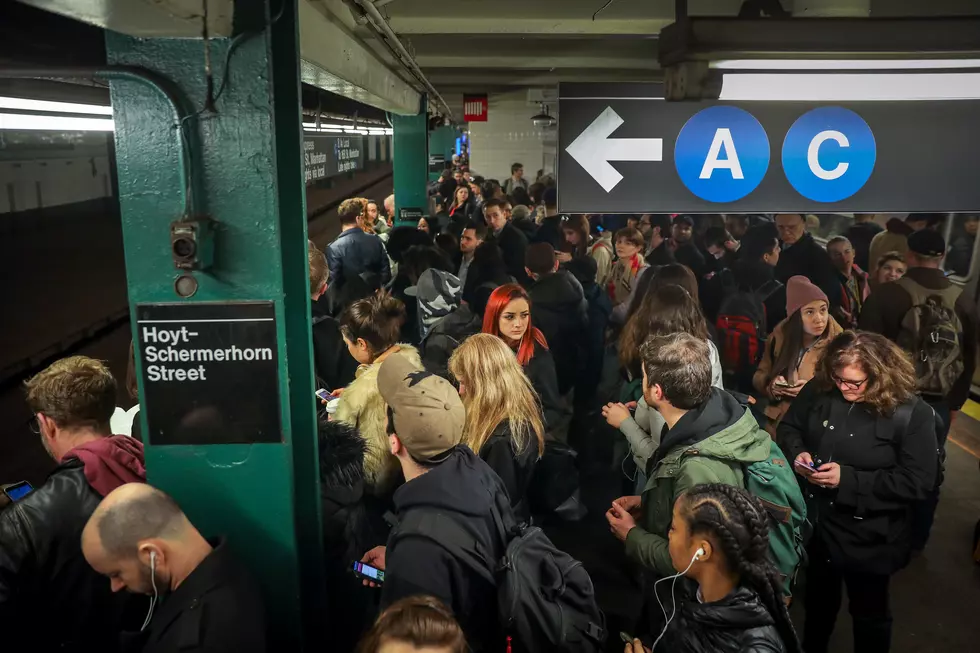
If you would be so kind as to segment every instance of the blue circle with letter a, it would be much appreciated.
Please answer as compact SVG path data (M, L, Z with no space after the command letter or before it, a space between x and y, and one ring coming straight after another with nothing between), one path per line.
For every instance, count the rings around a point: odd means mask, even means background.
M876 143L872 132L866 121L853 111L840 107L823 107L809 111L796 120L787 133L782 150L783 169L788 181L801 195L815 202L836 202L850 197L863 187L872 174L876 160Z
M746 111L733 106L715 106L703 110L691 117L678 134L674 149L675 168L684 185L699 198L715 203L730 202L743 198L754 190L761 182L767 171L770 159L770 144L765 130L756 118Z

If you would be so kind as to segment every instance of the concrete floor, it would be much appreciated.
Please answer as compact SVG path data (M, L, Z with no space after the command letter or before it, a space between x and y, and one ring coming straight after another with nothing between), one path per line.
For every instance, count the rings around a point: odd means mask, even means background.
M891 592L894 621L892 653L952 653L980 651L980 566L973 563L971 546L974 526L980 517L980 471L976 454L980 452L980 423L962 412L954 425L947 448L947 472L932 537L923 555L894 577ZM641 609L642 599L635 572L625 558L621 544L609 533L603 514L612 500L621 494L619 474L604 467L583 478L583 499L591 512L581 523L547 525L545 529L558 547L581 560L592 576L600 605L605 613L610 634L607 651L623 651L618 635L621 630L634 634L632 629ZM832 650L836 653L853 652L850 623L845 599L832 640ZM801 635L804 619L801 601L791 612ZM608 459L600 453L589 458Z

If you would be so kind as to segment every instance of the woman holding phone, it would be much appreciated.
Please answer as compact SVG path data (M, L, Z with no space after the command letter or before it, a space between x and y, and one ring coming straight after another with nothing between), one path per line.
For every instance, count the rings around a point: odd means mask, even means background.
M801 391L779 425L777 442L806 483L805 493L814 533L808 546L809 564L804 598L806 618L802 648L809 653L826 653L841 603L841 584L846 585L853 624L854 650L863 653L886 653L890 646L892 624L889 606L889 577L908 563L912 546L913 504L925 498L933 487L938 467L935 413L930 406L916 397L915 371L907 353L881 335L848 330L830 342L811 382Z
M805 384L814 376L817 365L827 344L842 332L842 328L829 313L829 301L825 293L805 277L799 275L789 278L786 288L786 305L788 317L776 326L771 337L767 340L763 356L753 377L753 387L770 402L764 410L767 418L766 430L775 437L777 425Z

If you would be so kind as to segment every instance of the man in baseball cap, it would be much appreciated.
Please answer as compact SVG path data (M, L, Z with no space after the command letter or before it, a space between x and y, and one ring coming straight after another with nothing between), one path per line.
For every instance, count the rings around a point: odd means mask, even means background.
M858 328L879 333L907 348L916 362L920 396L932 406L944 423L943 430L936 432L939 446L944 447L953 414L960 409L968 398L975 367L977 334L976 307L969 294L950 281L941 267L942 260L946 253L945 239L936 231L926 228L909 234L907 238L908 250L905 255L909 270L902 279L880 285L870 295L861 312ZM963 330L957 334L960 351L951 361L946 353L940 367L956 370L962 364L962 370L955 380L945 379L937 387L936 377L928 370L935 353L924 351L929 348L908 343L923 343L930 334L903 328L903 319L914 306L922 306L940 300L943 307L957 315ZM939 495L938 484L927 499L916 504L913 525L913 548L921 551L928 540Z
M463 405L455 388L445 379L415 366L405 357L395 353L381 364L378 376L378 389L387 406L387 429L391 453L399 460L406 482L394 492L393 511L398 522L389 535L387 544L368 551L360 561L385 572L381 599L382 609L405 597L420 594L435 596L452 608L471 644L495 642L498 631L495 587L429 537L419 534L426 527L434 527L440 520L451 519L471 534L481 549L493 553L488 559L495 559L502 551L491 509L499 493L504 493L504 500L496 506L509 506L501 481L487 464L461 443L465 416Z

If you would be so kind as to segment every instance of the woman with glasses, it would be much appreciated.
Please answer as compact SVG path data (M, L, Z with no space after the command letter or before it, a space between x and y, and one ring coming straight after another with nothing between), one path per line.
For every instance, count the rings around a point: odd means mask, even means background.
M808 547L809 561L804 601L806 616L803 647L807 653L826 653L841 601L841 585L846 585L853 624L854 650L863 653L885 653L890 649L891 621L889 606L889 582L891 576L910 561L913 504L925 498L933 486L938 465L934 410L916 396L915 370L907 353L881 335L848 330L830 342L813 378L800 392L778 427L778 443L803 481L809 518L815 529Z
M775 437L777 425L807 382L813 377L820 359L827 344L842 332L842 328L829 313L830 304L827 295L807 278L799 275L790 278L786 285L786 312L788 317L777 325L767 341L763 354L752 380L755 390L770 401L764 410L767 419L766 430Z

